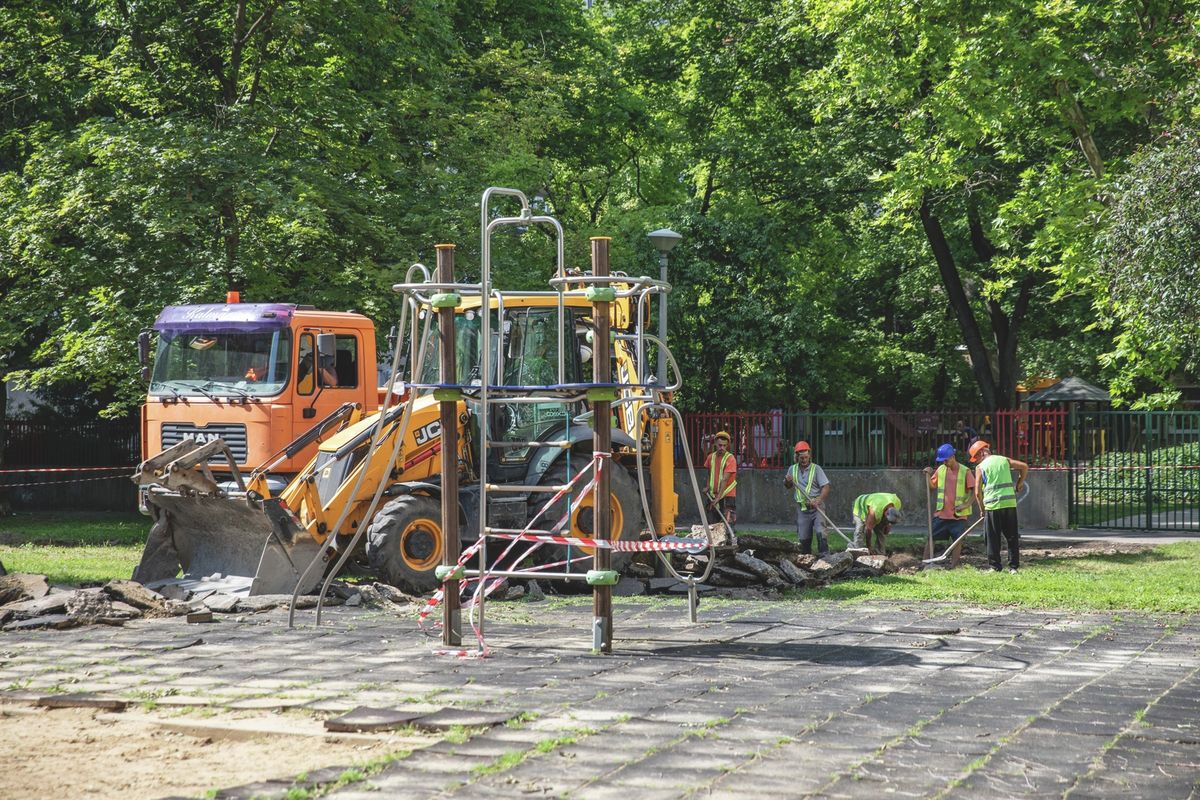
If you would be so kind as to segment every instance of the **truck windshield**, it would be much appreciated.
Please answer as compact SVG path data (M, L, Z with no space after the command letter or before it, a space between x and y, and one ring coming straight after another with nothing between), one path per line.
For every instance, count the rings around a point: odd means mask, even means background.
M286 329L248 333L205 333L164 331L160 333L149 392L153 395L204 395L269 396L279 394L287 383L291 358L291 332Z

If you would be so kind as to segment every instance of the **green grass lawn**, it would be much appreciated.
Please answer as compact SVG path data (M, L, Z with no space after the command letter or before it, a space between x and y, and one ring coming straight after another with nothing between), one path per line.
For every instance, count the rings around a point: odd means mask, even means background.
M1200 611L1200 541L1162 546L1139 553L1026 560L1019 575L985 573L972 567L841 581L822 589L790 592L785 598L790 601L829 600L851 602L876 600L951 601L983 606L1011 605L1034 608L1123 609L1163 612ZM151 522L142 515L123 513L26 513L0 518L0 559L9 571L46 574L52 584L91 585L129 576L138 562ZM906 533L889 536L888 549L919 553L924 543L924 535ZM753 533L791 538L795 532L781 529ZM829 542L832 550L842 550L845 544L835 533Z
M80 585L99 584L115 578L128 578L137 564L150 527L149 518L135 513L22 513L0 518L0 559L8 571L45 574L51 584Z
M791 597L802 600L816 598L847 601L890 600L918 600L954 601L984 606L1010 605L1034 608L1066 608L1084 610L1128 609L1161 612L1200 611L1200 542L1182 542L1135 553L1026 560L1018 574L994 573L965 566L952 570L929 570L911 575L893 575L837 582L824 589L792 592Z
M955 570L937 569L910 575L893 575L836 582L825 588L788 593L790 598L802 600L820 599L846 601L893 600L923 600L954 601L984 606L1010 605L1034 608L1061 608L1101 610L1122 609L1168 612L1200 610L1200 542L1182 542L1137 553L1025 560L1018 575L989 573L966 565ZM898 533L888 537L888 551L906 551L921 556L926 536L915 533ZM795 540L794 530L752 531L756 534ZM830 550L844 550L846 542L830 531ZM982 538L972 534L968 542L977 548L982 547ZM940 554L945 546L938 546L935 554Z

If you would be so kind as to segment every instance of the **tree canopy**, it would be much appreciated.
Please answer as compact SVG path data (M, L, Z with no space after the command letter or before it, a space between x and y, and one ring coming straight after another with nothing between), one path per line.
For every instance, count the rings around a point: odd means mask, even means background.
M644 233L667 224L685 237L672 256L671 340L687 380L680 402L691 408L1011 407L1020 380L1070 374L1107 382L1129 400L1170 401L1156 390L1195 366L1195 325L1165 331L1136 301L1152 294L1169 320L1191 312L1196 240L1181 199L1195 196L1196 137L1177 133L1195 125L1198 3L1018 4L844 0L700 0L579 2L575 0L336 0L311 5L278 0L14 1L0 11L0 283L7 313L0 322L0 371L34 387L82 381L121 412L141 397L133 340L165 304L216 301L235 288L248 298L363 310L386 331L398 308L388 287L439 241L457 241L466 274L478 256L478 195L487 185L514 185L536 194L567 228L571 264L586 267L588 235L613 235L615 267L646 274L658 268ZM523 287L543 286L551 264L546 238L534 231L498 245L504 280Z

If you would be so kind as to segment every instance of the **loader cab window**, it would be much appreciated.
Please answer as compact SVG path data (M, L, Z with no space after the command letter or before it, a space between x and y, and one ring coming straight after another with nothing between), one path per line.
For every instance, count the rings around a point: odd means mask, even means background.
M481 327L481 319L477 310L470 309L455 316L456 345L456 378L460 384L478 383L480 376L480 361L479 342ZM440 364L440 348L435 319L422 367L415 383L434 384L441 383Z
M502 384L526 386L558 384L558 314L555 308L515 309L506 315ZM494 437L510 441L542 440L551 431L569 423L570 418L583 412L582 404L575 404L569 407L553 402L528 404L504 404L494 423ZM579 349L572 346L569 335L564 341L564 382L576 383L581 381L581 363ZM527 460L532 452L529 448L504 448L501 455L501 463L517 463ZM568 332L575 329L573 314L569 309L566 323Z
M287 328L270 331L227 333L160 331L149 393L153 395L173 396L190 395L218 397L239 396L271 396L279 394L288 382L291 359L291 332Z
M357 336L337 334L335 356L322 358L317 351L316 336L313 332L303 332L299 340L297 360L297 393L303 395L311 395L319 388L355 388L359 385L358 376L359 350Z

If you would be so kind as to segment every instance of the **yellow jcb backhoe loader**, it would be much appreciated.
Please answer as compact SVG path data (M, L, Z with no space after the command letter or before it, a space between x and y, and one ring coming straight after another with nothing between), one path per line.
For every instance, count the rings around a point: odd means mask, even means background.
M269 471L265 464L242 486L219 485L206 470L207 460L220 453L219 445L186 443L145 462L136 476L155 522L135 578L145 583L170 582L182 569L185 585L256 594L290 592L330 535L347 538L366 525L365 557L385 581L411 593L424 593L437 587L435 572L443 554L440 465L441 435L438 404L430 391L412 390L403 402L388 409L375 457L367 458L379 418L352 408L337 411L306 435L315 438L335 425L343 426L320 444L316 457L274 498L258 476ZM480 419L479 403L464 399L458 405L459 527L465 544L479 537L479 465L486 457L489 484L538 486L566 484L591 458L592 430L586 403L517 403L494 406L487 420ZM557 383L558 294L551 291L504 297L503 318L492 300L492 367L498 347L503 347L502 371L492 382L507 385L540 385ZM637 539L645 526L636 479L638 415L649 416L629 388L614 407L612 494L612 539ZM658 534L673 534L678 501L674 489L674 422L666 416L649 420L641 445L649 479L649 501ZM566 298L565 369L568 383L591 380L591 304L581 298ZM466 297L455 317L458 377L463 385L479 381L482 307L478 297ZM634 304L624 297L612 303L614 371L622 383L642 384L637 355L625 335L633 325ZM488 525L520 529L549 496L543 491L489 496ZM570 511L570 535L590 536L592 499L590 494L580 502L564 496L549 513L553 520ZM437 383L436 336L432 336L424 358L414 368L414 384ZM478 453L479 425L490 425L491 452ZM564 548L547 546L538 553L546 562L564 559ZM324 575L314 568L299 590L312 591ZM385 472L397 434L404 436L392 470ZM364 517L382 483L384 495L371 519ZM591 559L567 568L585 572Z

